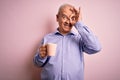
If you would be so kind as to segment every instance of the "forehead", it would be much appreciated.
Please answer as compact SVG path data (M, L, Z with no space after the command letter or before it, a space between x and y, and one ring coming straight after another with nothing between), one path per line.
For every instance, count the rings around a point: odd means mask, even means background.
M60 10L60 13L63 14L70 15L74 13L73 8L72 6L64 6L66 7L62 7Z

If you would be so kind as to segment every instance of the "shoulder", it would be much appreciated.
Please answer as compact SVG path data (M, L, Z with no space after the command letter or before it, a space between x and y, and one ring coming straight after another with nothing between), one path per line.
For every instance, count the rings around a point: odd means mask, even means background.
M49 33L44 36L44 39L50 39L55 37L55 32L51 33Z
M48 33L50 34L46 34L43 39L44 43L45 44L50 42L54 42L55 39L56 41L56 37L55 33Z
M55 35L54 31L53 33L49 33L44 36L44 38L54 36Z

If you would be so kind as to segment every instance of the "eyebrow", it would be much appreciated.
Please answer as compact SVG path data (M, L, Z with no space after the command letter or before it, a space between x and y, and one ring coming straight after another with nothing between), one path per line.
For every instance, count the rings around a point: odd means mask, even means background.
M67 16L68 17L67 15L62 13L61 15L63 16Z

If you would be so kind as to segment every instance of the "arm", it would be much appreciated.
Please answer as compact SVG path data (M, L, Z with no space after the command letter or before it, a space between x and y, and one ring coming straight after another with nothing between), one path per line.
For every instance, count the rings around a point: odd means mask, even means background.
M81 8L78 9L80 10L78 10L74 8L74 9L76 16L76 21L74 25L75 25L75 27L78 31L81 36L81 38L82 44L79 44L83 46L82 47L83 51L90 54L95 53L101 50L101 47L99 42L97 38L88 27L84 25L81 21L82 21L82 19L81 10L80 12Z
M38 67L42 67L42 65L46 62L47 58L48 57L42 58L41 57L37 51L36 53L33 60L34 64L38 66Z
M83 46L82 44L83 51L90 54L95 53L101 50L101 47L99 42L97 38L88 27L83 24L83 23L78 21L75 25L75 27L78 31L81 36L82 40L82 42ZM80 45L81 45L81 44L80 43Z

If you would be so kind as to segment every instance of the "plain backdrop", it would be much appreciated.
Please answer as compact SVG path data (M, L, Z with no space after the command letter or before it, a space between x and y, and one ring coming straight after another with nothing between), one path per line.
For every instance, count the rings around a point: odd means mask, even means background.
M119 61L120 57L120 38L119 34L120 30L120 1L118 0L0 0L0 80L40 80L40 69L34 66L33 61L33 57L40 41L44 35L50 32L53 32L58 26L57 22L56 21L56 16L59 6L65 3L69 3L74 5L77 9L80 5L81 9L83 22L94 32L98 38L102 46L102 50L98 53L93 55L89 55L85 53L84 60L85 58L85 80L120 80L120 65Z

